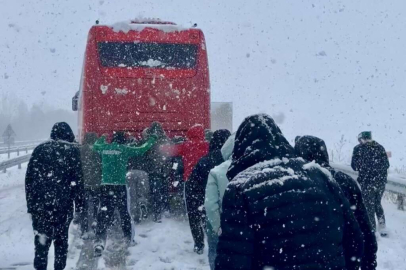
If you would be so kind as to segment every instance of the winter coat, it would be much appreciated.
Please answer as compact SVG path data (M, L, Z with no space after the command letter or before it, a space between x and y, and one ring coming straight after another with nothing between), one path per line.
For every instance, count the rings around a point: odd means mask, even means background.
M163 153L169 156L181 156L183 161L184 171L183 180L187 181L194 167L200 159L200 158L208 153L209 147L209 143L205 139L204 128L200 125L195 125L188 130L186 136L187 139L184 143L172 145L165 145L160 148Z
M45 142L39 145L34 149L27 167L25 182L26 196L28 212L34 216L39 217L47 222L61 222L67 218L72 218L74 210L74 202L76 206L76 210L81 211L83 204L83 185L82 170L79 146L74 141L75 137L69 125L63 122L54 124L51 133L51 140Z
M356 181L351 177L344 173L334 170L329 164L329 158L327 148L324 141L316 137L310 136L302 136L295 146L295 150L296 154L309 161L314 161L329 170L333 177L338 183L349 202L354 215L359 225L364 237L364 255L362 259L362 263L361 270L371 270L376 269L377 263L376 259L377 247L376 238L369 220L367 211L362 198L361 190Z
M123 144L119 144L115 142L108 144L105 142L105 138L104 136L97 140L93 147L93 150L101 154L102 160L102 185L126 185L126 175L127 171L128 159L133 156L139 156L144 154L154 145L156 141L156 137L152 136L148 139L146 143L138 147L131 147Z
M160 123L154 122L151 126L146 132L146 136L154 135L158 137L155 145L145 154L143 165L144 171L146 171L150 176L154 176L154 178L162 178L163 180L169 177L171 168L171 159L165 155L160 151L160 147L169 143L169 139L166 135Z
M222 130L218 130L214 132L209 146L209 153L201 158L196 165L193 170L188 180L185 185L186 194L186 200L188 207L188 211L193 210L197 210L198 207L202 207L204 205L205 191L206 186L209 173L211 169L220 164L224 161L221 152L221 148L230 135L230 131L224 129Z
M221 227L222 231L217 248L216 270L233 269L263 270L266 266L276 270L333 269L358 269L358 260L362 255L362 235L351 211L348 203L336 182L330 179L331 175L315 163L307 163L301 158L295 158L294 150L287 141L274 121L267 115L261 114L246 118L237 131L231 165L226 175L230 181L223 198L223 211L221 215Z
M358 182L362 185L370 185L374 186L385 185L387 181L387 171L389 168L390 164L384 147L375 141L367 141L356 146L353 151L351 165L354 170L359 172Z
M84 137L84 141L81 147L81 161L83 174L83 178L85 187L90 188L96 188L100 186L102 177L101 160L100 154L95 152L92 150L93 146L97 139L97 133L86 133Z
M211 170L209 174L205 192L205 203L204 203L207 217L208 227L212 230L211 234L212 233L218 234L220 227L220 215L222 211L222 202L225 190L229 182L226 175L228 169L231 163L231 157L234 145L235 134L230 136L221 149L222 156L225 161Z

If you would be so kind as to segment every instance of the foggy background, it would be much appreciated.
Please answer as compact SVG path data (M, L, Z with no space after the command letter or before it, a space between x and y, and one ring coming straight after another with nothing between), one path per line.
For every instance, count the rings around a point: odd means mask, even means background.
M10 121L18 136L18 140L48 137L52 124L57 121L68 121L76 130L76 115L71 110L71 98L79 88L80 75L88 30L98 18L103 25L138 17L156 17L186 26L197 23L206 35L210 70L212 101L233 102L233 126L235 130L246 115L265 112L275 117L288 139L292 142L296 135L312 134L325 139L330 150L342 152L341 162L348 162L358 133L364 130L371 130L374 138L392 152L391 164L397 167L404 167L406 154L406 108L406 79L406 35L406 2L402 0L379 1L375 0L343 1L255 0L200 1L173 0L101 1L77 0L62 1L50 0L21 0L17 1L0 0L0 133Z

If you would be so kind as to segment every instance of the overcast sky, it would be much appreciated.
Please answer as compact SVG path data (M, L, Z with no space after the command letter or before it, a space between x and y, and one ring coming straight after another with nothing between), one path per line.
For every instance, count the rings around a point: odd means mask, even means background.
M212 101L232 101L234 105L234 125L238 125L246 115L261 112L278 115L284 132L291 142L295 135L312 134L325 138L330 149L343 133L351 141L346 150L350 152L358 133L363 130L372 130L374 137L393 153L392 163L400 167L406 163L406 56L405 52L406 44L406 0L346 0L340 1L258 0L254 1L240 0L215 1L167 0L105 1L71 0L64 1L48 0L41 1L29 0L0 0L0 92L11 91L28 103L47 101L57 107L70 108L71 98L78 89L87 33L97 19L106 24L137 17L156 17L189 26L196 22L206 35L210 65Z

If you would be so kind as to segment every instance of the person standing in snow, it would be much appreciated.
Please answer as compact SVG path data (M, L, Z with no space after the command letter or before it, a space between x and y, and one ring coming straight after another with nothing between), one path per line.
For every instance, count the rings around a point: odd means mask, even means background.
M221 233L217 247L216 270L233 269L295 269L299 270L310 269L315 270L319 269L352 270L359 269L359 260L363 254L363 240L361 231L351 211L349 203L336 182L330 179L331 175L315 163L307 163L301 158L296 158L294 151L272 118L265 114L257 114L246 118L237 130L231 163L226 176L230 180L223 198L221 220Z
M219 235L221 233L220 224L220 218L224 193L229 182L226 175L228 169L231 163L231 157L234 145L235 135L234 133L226 141L221 149L221 155L225 161L211 170L209 174L205 191L205 204L204 202L207 220L206 228L209 248L208 253L209 262L211 270L216 269L214 264L217 253L217 247Z
M126 177L128 161L129 157L145 154L155 143L156 137L152 136L142 145L138 147L132 147L124 145L126 141L124 132L114 132L112 144L106 144L104 135L93 145L93 150L101 154L102 160L102 177L100 201L100 210L98 214L97 222L95 248L95 256L100 256L104 249L107 235L107 230L112 224L114 217L114 210L117 209L120 214L121 224L127 246L133 244L132 223L128 207L128 195L126 181Z
M209 153L200 159L194 168L189 179L185 184L185 194L187 210L191 232L194 240L194 251L198 254L202 254L204 249L204 232L202 227L206 225L204 211L203 211L205 196L205 190L209 173L211 169L220 164L224 161L220 150L223 145L230 135L230 131L224 129L214 131L209 147Z
M362 263L361 270L375 270L377 265L376 257L377 249L377 244L375 234L373 233L371 224L362 197L361 190L357 183L353 178L346 174L335 170L330 166L328 153L326 145L323 140L313 136L303 136L295 143L295 151L297 155L309 161L314 161L321 166L329 170L333 177L340 186L343 192L350 204L351 208L363 234L364 238L364 255L361 261Z
M179 156L182 158L184 171L183 178L184 182L187 182L194 167L200 159L200 158L208 153L209 147L209 143L205 139L205 133L202 125L195 125L189 129L186 134L186 141L182 143L178 144L170 145L164 145L159 148L165 155L173 157Z
M146 153L144 163L144 170L148 173L150 190L152 203L153 221L159 223L161 222L161 217L168 201L168 197L169 179L171 167L171 160L160 151L159 147L170 142L161 124L157 122L153 122L144 135L148 137L154 134L157 138L157 143Z
M90 132L85 134L83 143L81 147L81 161L83 174L84 188L84 204L83 213L82 217L80 221L81 222L82 238L85 239L89 238L88 232L89 222L89 218L92 222L96 223L98 210L99 206L99 197L101 180L102 176L101 165L101 159L100 154L93 151L92 149L94 144L98 138L97 133ZM89 216L90 206L93 206L93 217L90 219Z
M61 270L65 268L68 250L68 232L70 224L73 218L74 206L77 212L81 212L83 205L83 187L81 162L79 146L74 141L75 137L69 125L63 121L54 125L51 132L51 140L45 142L36 147L31 156L26 173L25 184L28 213L31 214L33 228L35 235L34 241L35 249L34 268L37 270L47 270L48 252L52 242L53 242L55 250L54 270Z
M365 131L358 134L359 145L355 146L352 156L351 166L354 170L359 172L358 183L360 184L364 199L365 204L373 230L376 231L376 226L375 215L377 215L380 234L384 237L387 236L385 217L383 208L381 202L387 181L387 172L390 166L388 157L386 153L385 148L375 141L372 138L371 132Z

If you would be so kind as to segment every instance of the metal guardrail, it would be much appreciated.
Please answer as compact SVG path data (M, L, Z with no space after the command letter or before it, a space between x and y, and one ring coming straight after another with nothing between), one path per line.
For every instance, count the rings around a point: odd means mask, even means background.
M21 169L21 164L28 162L30 160L31 154L27 154L27 155L22 156L5 161L0 163L0 171L6 172L7 169L16 166L18 166L19 169Z
M29 149L30 150L31 150L35 148L38 144L34 144L36 145L30 145L14 147L6 148L0 148L0 154L7 154L17 152L18 156L20 151L21 152L25 151L27 154Z
M406 196L406 175L402 175L390 174L388 176L388 181L386 185L386 191ZM346 165L338 164L331 164L332 167L349 175L355 179L357 179L358 175L358 172L353 171L351 167Z
M11 146L15 147L19 146L28 145L38 144L42 142L48 140L46 139L42 139L40 140L35 140L19 141L15 141L13 145ZM6 144L5 144L2 140L0 143L0 148L4 148L9 146Z
M397 204L399 210L404 210L405 206L406 198L405 200L406 194L406 175L402 175L390 173L388 174L387 183L385 189L390 196L393 202ZM332 167L349 175L356 180L358 176L358 172L353 171L351 167L346 165L338 164L331 164Z

